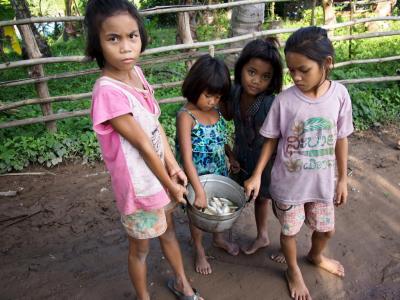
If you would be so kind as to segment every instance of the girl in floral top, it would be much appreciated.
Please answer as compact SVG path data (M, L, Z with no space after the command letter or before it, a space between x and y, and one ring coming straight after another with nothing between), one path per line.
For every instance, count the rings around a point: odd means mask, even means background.
M194 207L203 208L207 207L206 194L198 176L208 174L228 175L228 170L225 158L225 147L227 140L226 122L217 107L220 101L224 101L230 90L230 78L228 69L223 62L206 54L200 58L191 68L182 86L182 94L188 101L179 112L177 116L177 151L181 158L182 164L195 193ZM195 268L198 273L205 275L212 273L211 267L207 259L202 243L202 231L190 223L190 228L195 247ZM222 248L232 255L237 255L239 251L238 245L225 240L222 233L214 233L213 238L214 246Z

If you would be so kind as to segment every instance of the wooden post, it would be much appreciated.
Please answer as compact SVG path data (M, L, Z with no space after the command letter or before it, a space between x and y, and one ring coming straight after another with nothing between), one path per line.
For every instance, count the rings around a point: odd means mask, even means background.
M214 45L210 45L209 48L209 53L211 57L214 57L215 55L215 49Z
M65 22L65 24L63 34L63 40L66 41L70 38L70 37L75 38L77 34L75 24L72 22ZM72 16L72 0L64 0L65 6L65 15L68 16Z
M183 12L185 13L178 13L178 30L179 36L182 41L183 44L193 44L193 39L191 34L190 21L190 17L188 12ZM189 70L193 63L193 61L187 61L187 69ZM193 49L189 49L188 53L189 52L194 52L197 50Z
M395 0L389 0L387 1L382 1L377 3L373 13L375 13L377 17L381 17L390 16L392 13L392 7L394 7L397 1ZM367 25L368 31L377 31L377 32L385 30L389 30L389 25L385 22L377 21L379 22L371 22Z
M311 26L315 26L316 22L315 17L316 1L317 0L313 0L312 2L312 6L311 17L310 24Z
M264 21L264 17L265 3L260 3L258 4L251 4L247 5L235 6L232 10L232 15L230 25L231 25L230 32L230 37L256 32L261 30ZM226 63L230 69L232 69L239 55L228 55L225 60ZM243 47L249 41L240 41L231 44L230 46L236 48Z
M333 4L333 0L323 0L322 3L324 14L324 24L327 25L331 25L336 24L336 19L335 12ZM333 30L328 30L328 36L331 37L333 36Z
M351 6L350 13L350 21L354 20L353 19L354 14L356 10L356 5L355 1L357 0L350 0L350 8ZM349 39L349 46L348 51L349 59L353 58L352 57L352 41L353 40ZM349 28L349 34L352 35L353 31L353 26L352 24Z
M18 26L26 46L26 50L30 59L37 58L41 58L42 56L33 34L28 24ZM42 98L46 98L50 97L48 89L47 82L40 82L34 84L39 97ZM31 76L33 78L44 77L44 72L43 65L36 65L32 67ZM50 103L41 104L41 109L44 116L53 114L52 108ZM45 122L47 130L53 133L57 131L56 122L54 121L48 121L50 122Z

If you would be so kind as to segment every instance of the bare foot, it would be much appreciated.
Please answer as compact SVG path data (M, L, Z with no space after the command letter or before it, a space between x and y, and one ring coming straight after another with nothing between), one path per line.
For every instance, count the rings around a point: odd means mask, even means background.
M286 262L286 260L284 256L281 252L277 252L279 253L275 253L270 255L270 259L274 261L275 262L282 264L285 264Z
M292 270L294 271L289 271L289 268L286 272L285 270L285 275L288 285L290 293L290 297L296 300L310 300L312 299L306 286L303 279L300 269L297 266L297 269Z
M267 238L256 238L253 243L245 248L242 247L241 250L242 250L244 254L248 255L253 254L258 250L261 248L267 247L270 243L269 239Z
M213 246L224 249L227 253L233 256L235 256L239 254L239 246L235 243L229 242L223 239L221 240L214 240L213 242Z
M319 259L314 259L309 256L307 256L308 260L315 265L331 273L340 277L344 277L345 275L344 267L343 266L339 261L325 257L326 256L321 255Z
M203 275L208 275L212 273L212 270L210 265L208 261L204 252L201 254L198 252L196 252L195 263L195 271Z

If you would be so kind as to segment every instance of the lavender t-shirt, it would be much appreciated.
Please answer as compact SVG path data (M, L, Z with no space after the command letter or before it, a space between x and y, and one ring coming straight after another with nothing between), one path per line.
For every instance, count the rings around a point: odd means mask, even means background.
M347 90L342 84L331 81L331 86L324 95L316 99L307 98L295 85L289 88L278 95L275 100L263 125L260 130L260 134L268 138L278 138L279 140L276 159L272 170L270 192L273 199L284 204L297 205L309 202L329 202L334 200L334 182L336 161L335 152L336 140L347 137L353 132L351 100Z

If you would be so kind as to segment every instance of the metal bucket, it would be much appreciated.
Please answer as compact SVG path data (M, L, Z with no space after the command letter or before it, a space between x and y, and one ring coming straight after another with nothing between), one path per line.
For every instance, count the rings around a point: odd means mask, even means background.
M187 197L188 201L187 210L188 216L192 224L201 229L208 232L222 232L231 228L239 216L246 203L246 199L243 188L233 180L227 177L213 174L199 176L200 182L201 182L206 193L207 199L214 197L222 197L230 200L238 206L238 208L234 213L224 216L212 215L206 214L197 209L193 206L195 195L194 191L191 185L188 185L188 195Z

